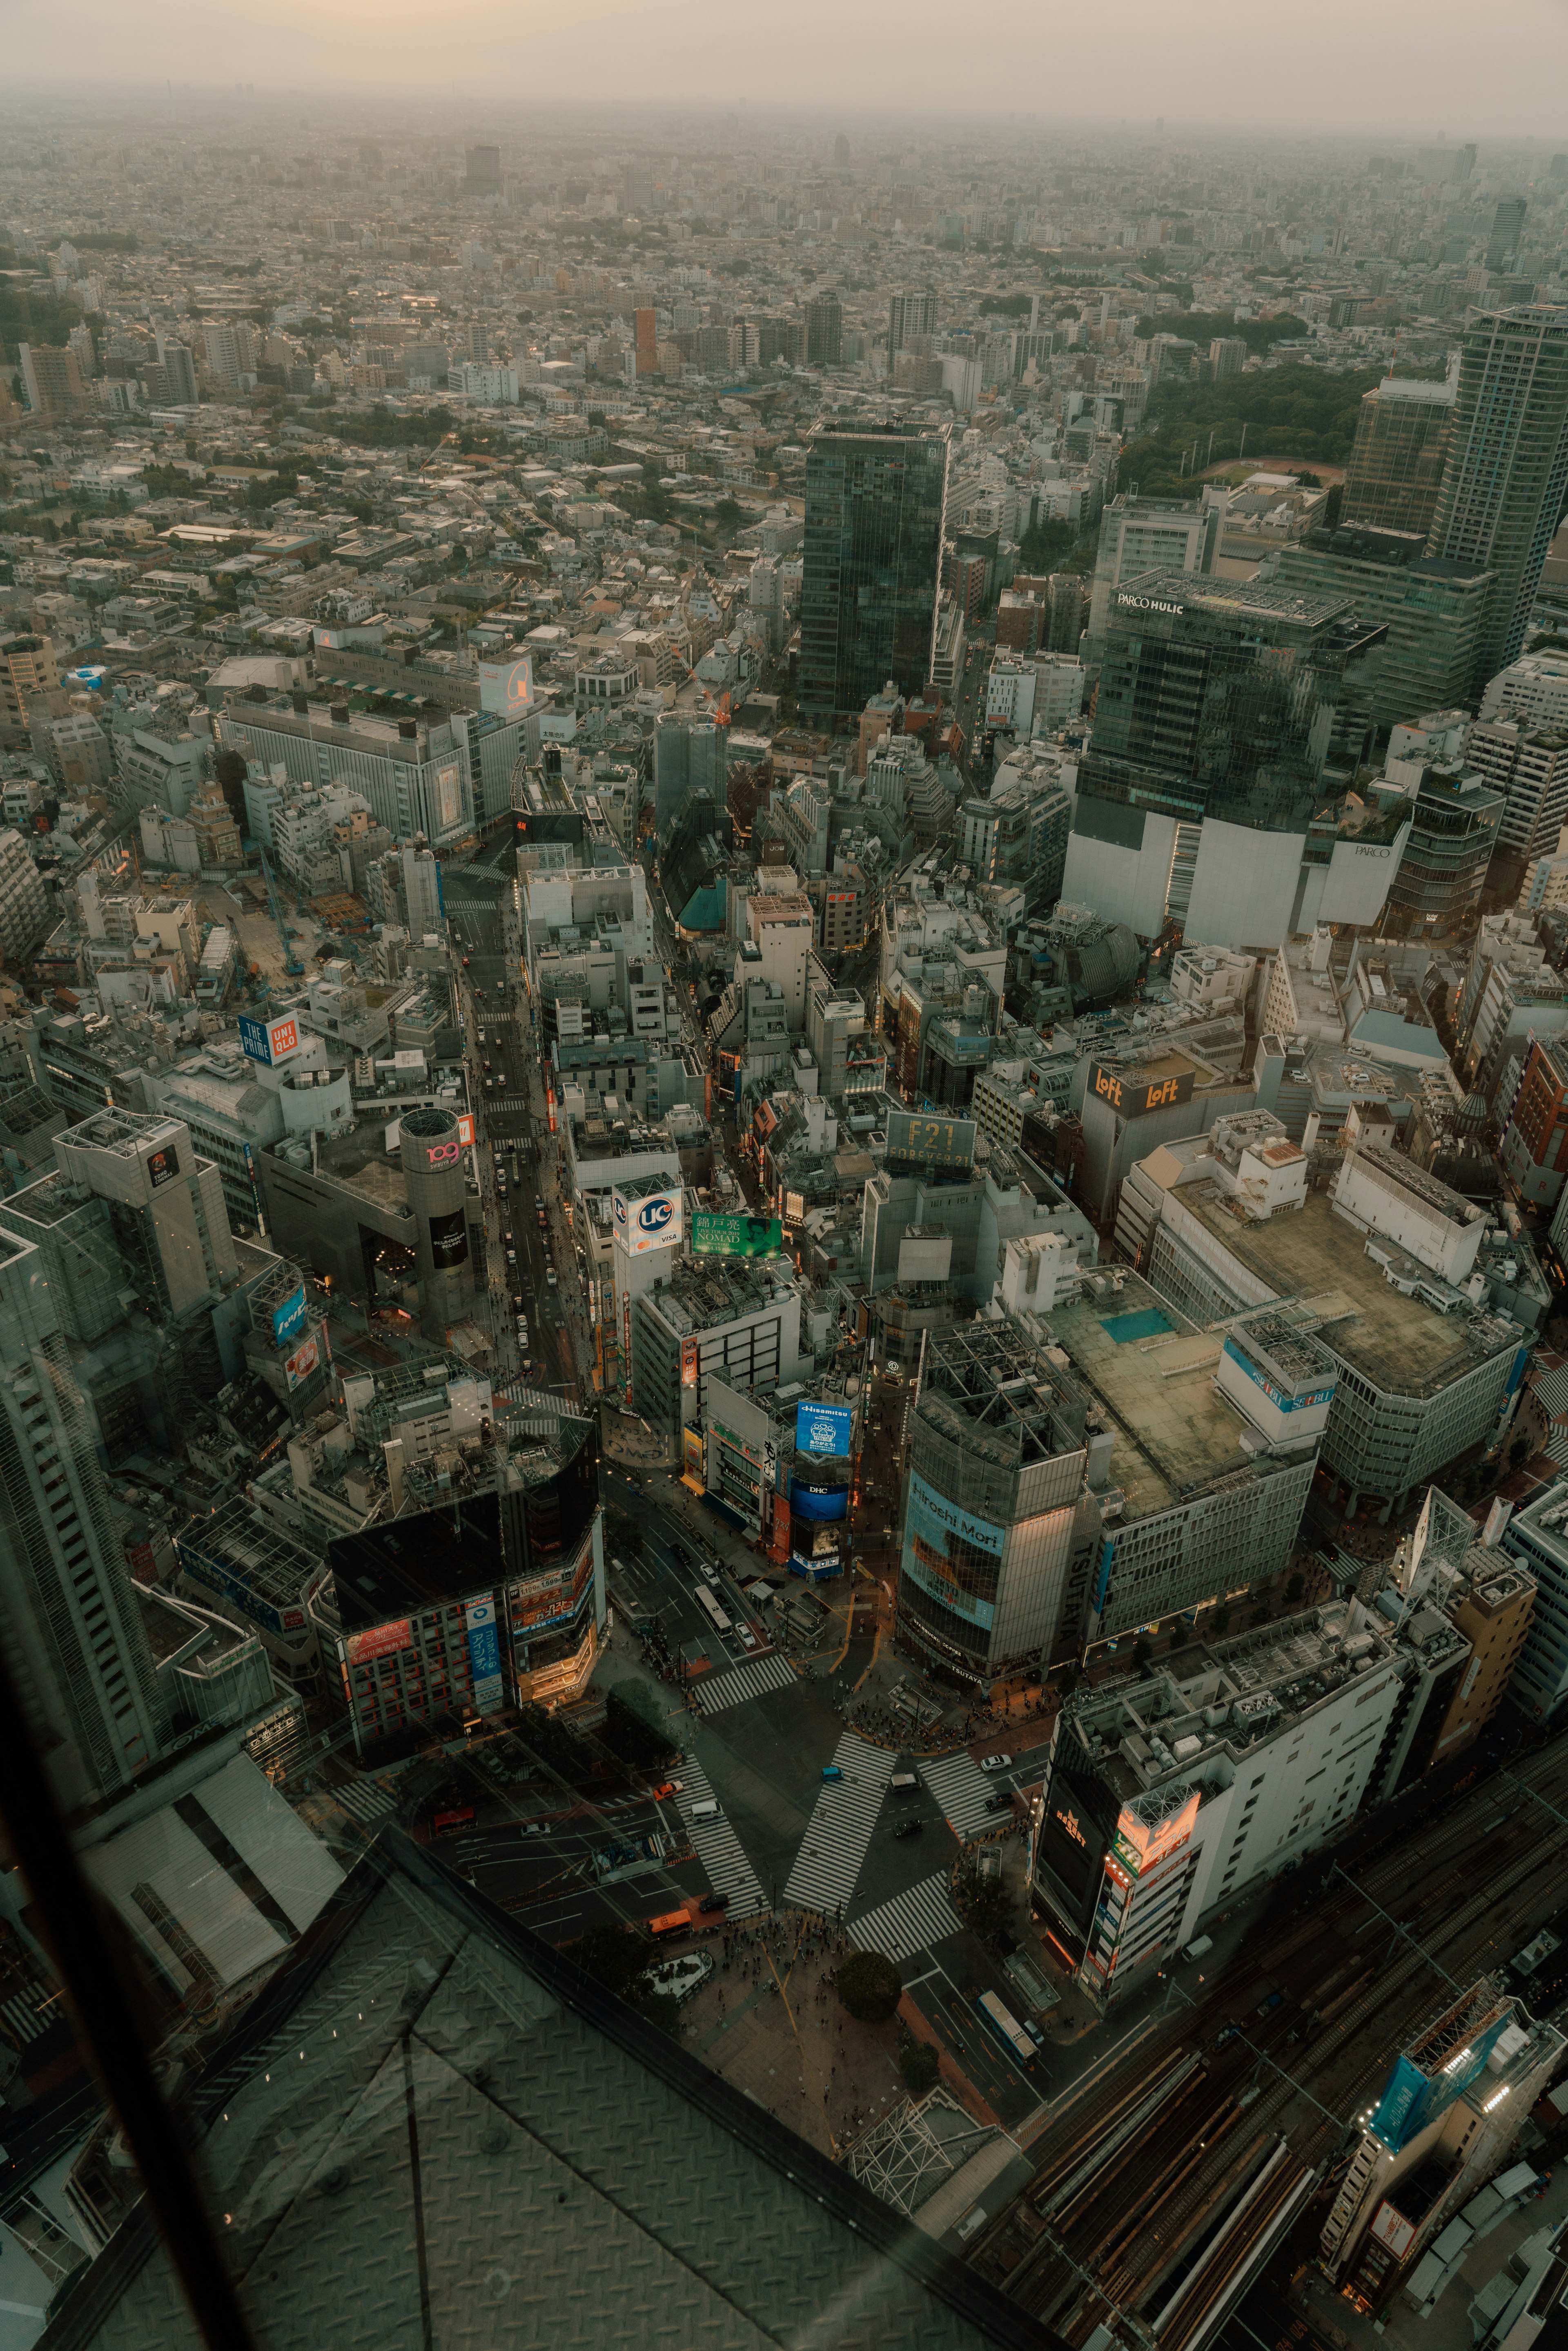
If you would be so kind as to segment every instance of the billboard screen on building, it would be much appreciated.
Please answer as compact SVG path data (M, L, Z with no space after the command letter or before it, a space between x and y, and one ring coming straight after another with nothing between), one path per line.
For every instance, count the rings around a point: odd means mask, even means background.
M914 1165L967 1170L973 1166L977 1126L974 1121L917 1115L901 1111L889 1113L886 1123L886 1159L907 1162Z
M299 1041L297 1023L292 1018L266 1022L243 1014L238 1020L242 1050L246 1056L269 1065L274 1065L296 1050Z
M798 1450L837 1458L846 1457L851 1453L853 1419L852 1407L802 1402L797 1408L795 1441Z
M475 1119L472 1113L461 1113L456 1114L459 1142L463 1147L472 1147L476 1140L476 1129Z
M960 1510L917 1476L911 1477L901 1571L918 1588L968 1622L989 1632L995 1621L995 1604L1006 1531Z
M438 826L444 834L460 822L461 816L461 798L458 768L455 762L438 768L434 778Z
M281 1345L292 1340L304 1325L307 1311L305 1289L302 1281L290 1295L272 1313L272 1329L275 1341Z
M284 1366L288 1387L291 1391L310 1376L317 1368L319 1361L319 1347L314 1336L305 1339L293 1353L285 1358Z
M433 1262L436 1269L444 1270L464 1263L468 1256L465 1209L460 1207L429 1219L429 1230Z
M466 1604L465 1613L475 1704L481 1714L496 1710L501 1704L503 1692L498 1627L494 1597L487 1597Z
M1396 2060L1386 2088L1368 2127L1395 2154L1402 2150L1460 2096L1480 2074L1496 2043L1511 2020L1511 2009L1506 2003L1474 2032L1471 2039L1430 2076L1413 2060L1403 2053Z
M665 1191L630 1198L617 1189L612 1192L612 1217L615 1235L630 1254L638 1255L680 1242L684 1235L683 1188L676 1186Z
M146 1161L151 1188L156 1188L176 1177L179 1172L178 1155L172 1146L166 1146L150 1154Z
M783 1253L783 1228L780 1220L746 1216L728 1216L696 1213L692 1221L693 1254L762 1258Z
M829 1486L819 1484L805 1484L798 1478L791 1480L791 1508L797 1517L810 1520L840 1521L849 1517L849 1485Z
M681 1372L682 1384L685 1386L696 1386L699 1375L699 1345L696 1338L687 1337L681 1341Z
M506 717L521 717L532 705L531 658L525 656L503 663L479 663L478 669L482 710Z

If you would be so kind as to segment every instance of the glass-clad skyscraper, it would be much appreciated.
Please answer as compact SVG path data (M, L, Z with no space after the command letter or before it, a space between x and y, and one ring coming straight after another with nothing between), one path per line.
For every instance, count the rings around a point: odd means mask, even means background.
M929 678L940 573L949 456L949 431L945 425L905 431L892 426L849 431L822 427L812 434L808 451L800 629L800 705L802 720L827 728L847 725L891 679L902 693L917 693Z
M1354 448L1344 479L1341 521L1390 532L1427 533L1431 527L1451 434L1458 383L1452 376L1441 381L1397 379L1391 376L1362 395Z
M1477 655L1473 694L1519 655L1548 546L1561 516L1568 475L1568 308L1522 306L1481 313L1473 318L1463 337L1453 436L1428 543L1428 554L1455 561L1484 563L1496 576Z

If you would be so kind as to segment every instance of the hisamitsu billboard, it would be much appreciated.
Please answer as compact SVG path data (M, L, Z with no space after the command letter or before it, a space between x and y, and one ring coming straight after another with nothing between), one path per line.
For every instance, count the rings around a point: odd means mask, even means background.
M796 1449L838 1458L850 1455L853 1420L853 1408L803 1402L797 1408Z

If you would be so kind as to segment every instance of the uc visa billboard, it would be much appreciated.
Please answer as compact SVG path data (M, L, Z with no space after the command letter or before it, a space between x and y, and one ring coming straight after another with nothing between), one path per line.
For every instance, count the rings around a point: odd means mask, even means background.
M656 1249L678 1244L684 1237L684 1191L677 1186L637 1197L614 1189L612 1196L612 1221L615 1237L630 1255L639 1256Z

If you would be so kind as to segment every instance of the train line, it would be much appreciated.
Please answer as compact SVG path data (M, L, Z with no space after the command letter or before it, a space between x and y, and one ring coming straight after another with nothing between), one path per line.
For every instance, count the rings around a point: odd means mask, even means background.
M1568 1740L1543 1750L1511 1780L1480 1785L1448 1813L1338 1869L1330 1854L1302 1873L1312 1883L1293 1913L1264 1920L1194 2003L1174 1991L1165 2011L1062 2100L1030 2148L1037 2168L1027 2189L976 2239L974 2264L1071 2345L1081 2347L1102 2323L1162 2351L1203 2351L1276 2246L1356 2143L1360 2116L1381 2094L1396 2057L1461 1991L1499 1971L1558 1907L1568 1850Z

